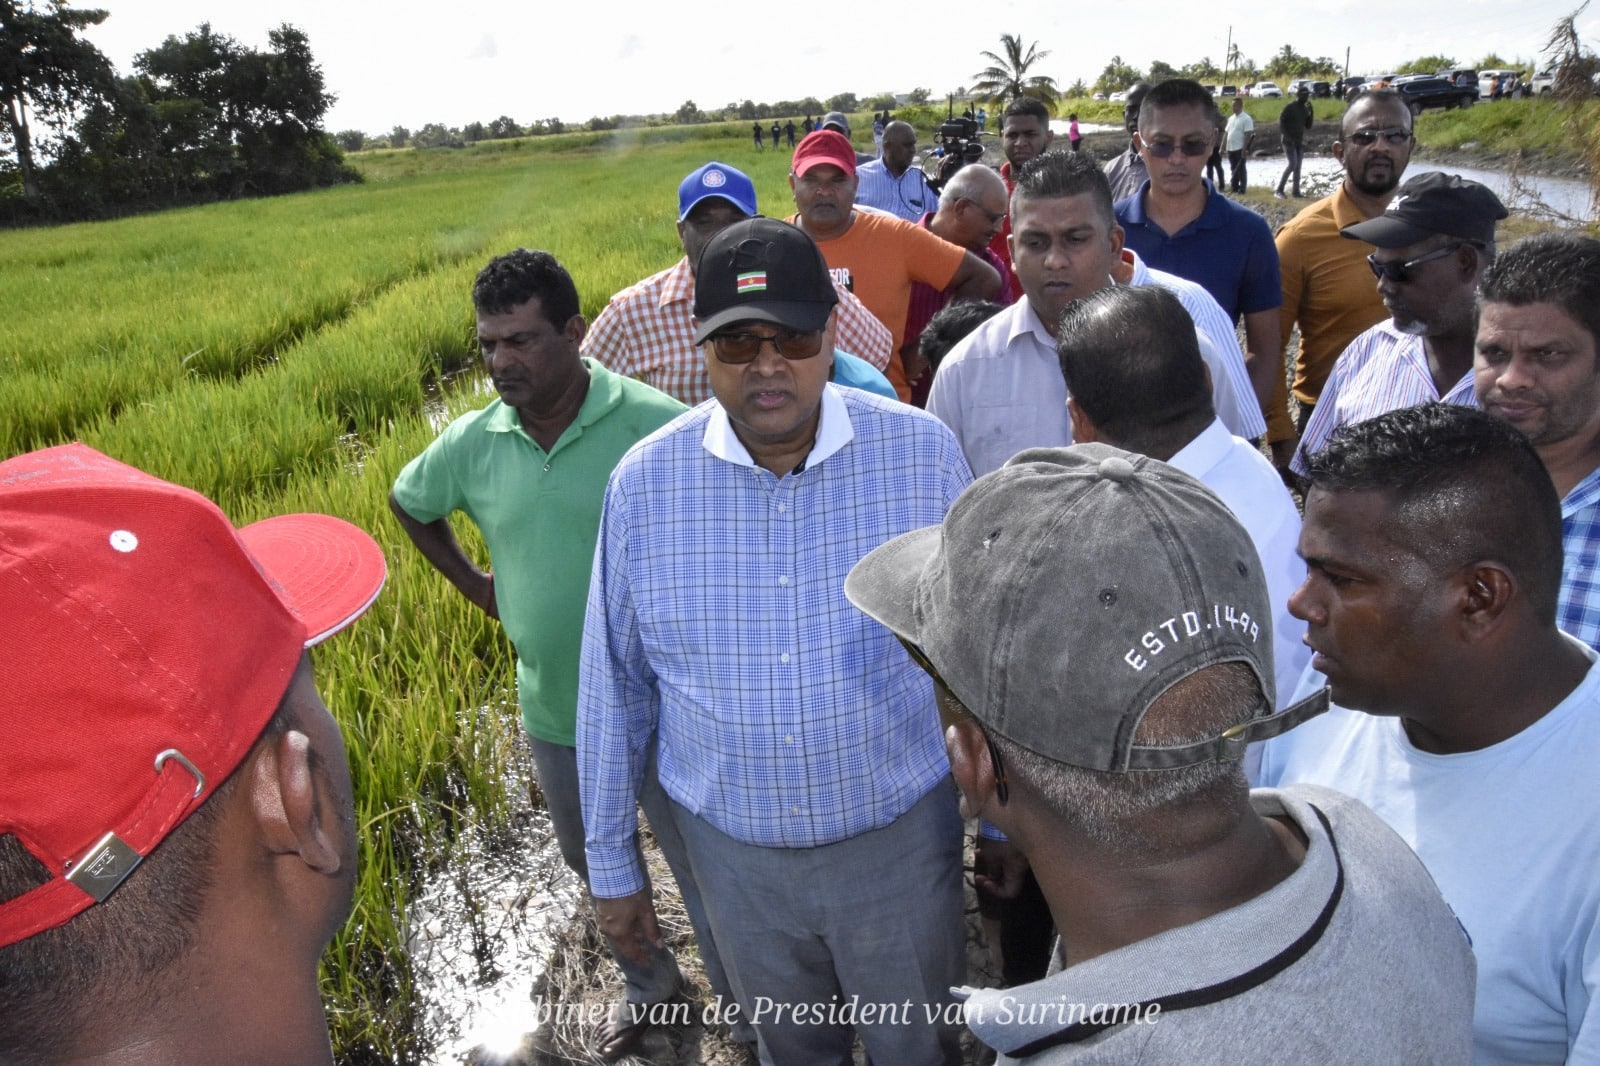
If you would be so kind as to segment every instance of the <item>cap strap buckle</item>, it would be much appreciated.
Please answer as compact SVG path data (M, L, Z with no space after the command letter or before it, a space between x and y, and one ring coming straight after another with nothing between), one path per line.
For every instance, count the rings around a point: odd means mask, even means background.
M145 858L113 831L107 831L66 874L66 879L97 901L102 903ZM196 782L192 798L198 798L205 789L204 774L178 749L167 749L156 755L153 767L159 776L168 760L178 763L194 777Z

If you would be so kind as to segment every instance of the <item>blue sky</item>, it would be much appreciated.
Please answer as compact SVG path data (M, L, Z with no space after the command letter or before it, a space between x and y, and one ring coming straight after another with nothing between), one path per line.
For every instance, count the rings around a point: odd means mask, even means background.
M455 126L508 114L522 124L554 115L570 122L598 114L674 111L686 98L709 110L745 98L770 101L853 92L863 95L925 87L941 94L971 81L982 49L997 49L1000 32L1014 32L1052 52L1040 68L1064 85L1080 77L1091 83L1113 54L1141 67L1158 58L1179 66L1205 55L1221 65L1230 29L1229 18L1211 5L1162 0L1101 5L1102 14L1086 13L1087 5L1010 0L966 6L928 5L919 26L906 28L907 5L724 5L714 17L711 6L592 0L586 3L472 0L426 5L409 0L380 5L337 0L270 0L260 6L211 0L79 0L111 13L89 36L125 74L135 54L205 22L253 47L265 47L267 29L287 21L305 30L337 102L327 119L328 128L385 132L397 123L415 129L431 121ZM1343 59L1348 46L1352 72L1375 73L1420 55L1442 53L1469 65L1490 51L1534 61L1554 22L1577 6L1575 0L1427 0L1315 0L1311 3L1280 1L1242 5L1231 30L1244 55L1262 64L1286 42L1300 53ZM1600 12L1578 21L1586 42L1600 38Z

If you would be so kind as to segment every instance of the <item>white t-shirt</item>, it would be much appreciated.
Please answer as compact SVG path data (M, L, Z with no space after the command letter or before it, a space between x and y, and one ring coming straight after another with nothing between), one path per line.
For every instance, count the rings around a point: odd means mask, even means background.
M1471 937L1478 966L1474 1035L1477 1066L1508 1064L1600 1063L1600 1011L1589 1011L1600 984L1600 665L1593 665L1579 686L1545 716L1515 736L1479 751L1440 756L1417 750L1406 737L1399 718L1374 716L1338 707L1265 744L1259 778L1265 786L1313 783L1335 788L1365 802L1415 849ZM1592 664L1596 653L1583 647Z
M1238 114L1230 115L1226 127L1226 150L1231 152L1244 149L1249 134L1253 133L1254 123L1252 116L1248 112L1242 111Z

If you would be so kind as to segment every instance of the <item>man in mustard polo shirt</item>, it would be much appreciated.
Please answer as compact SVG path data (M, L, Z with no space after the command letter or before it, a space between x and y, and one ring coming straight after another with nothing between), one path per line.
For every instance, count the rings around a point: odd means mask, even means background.
M534 765L565 863L587 881L575 746L578 667L585 606L605 485L612 470L628 448L686 410L682 403L647 385L611 372L578 354L587 326L571 276L548 252L519 249L492 260L479 274L473 287L478 343L499 399L457 419L399 473L391 497L392 510L418 549L469 600L502 623L517 652L517 688L523 723L531 739ZM677 994L682 977L670 952L658 947L647 965L618 956L627 985L626 1003L617 1004L600 1035L599 1053L609 1061L633 1049L649 1024L627 1007L658 1003ZM473 521L483 534L495 568L486 573L464 554L446 518L457 510ZM693 884L681 885L689 904Z

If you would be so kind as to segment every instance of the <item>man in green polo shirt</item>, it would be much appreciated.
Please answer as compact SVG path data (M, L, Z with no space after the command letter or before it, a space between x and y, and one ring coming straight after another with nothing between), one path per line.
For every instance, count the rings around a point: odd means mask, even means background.
M587 881L575 746L578 669L585 605L604 492L611 470L632 445L685 411L684 404L645 384L613 373L578 352L587 327L572 277L548 252L520 249L494 259L478 274L473 288L478 344L499 399L457 419L399 473L389 502L416 547L465 597L502 623L517 653L517 690L524 725L531 738L534 764L565 863ZM638 1008L677 996L682 978L671 952L658 946L648 966L617 956L627 983L626 1002L617 1003L600 1035L599 1054L608 1059L620 1057L640 1042L652 1016ZM495 567L487 573L463 553L446 519L458 510L479 526Z

